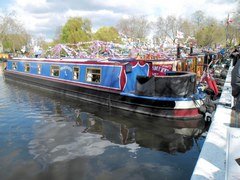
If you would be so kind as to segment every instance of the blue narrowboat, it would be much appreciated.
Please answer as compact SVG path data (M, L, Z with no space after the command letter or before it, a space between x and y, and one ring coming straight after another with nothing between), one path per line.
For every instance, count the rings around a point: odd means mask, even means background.
M191 120L202 119L204 115L199 109L204 104L202 100L204 95L197 90L196 85L196 74L187 72L169 72L163 76L155 77L152 73L152 66L151 62L132 60L118 60L114 59L110 60L88 59L59 59L37 58L14 58L8 59L4 74L5 78L14 80L19 82L42 87L78 98L96 103L139 113L171 119Z

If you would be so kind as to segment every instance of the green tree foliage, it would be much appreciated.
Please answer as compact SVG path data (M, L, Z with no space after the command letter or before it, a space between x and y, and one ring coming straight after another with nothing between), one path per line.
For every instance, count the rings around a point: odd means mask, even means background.
M233 45L240 44L240 1L238 1L238 3L236 7L236 10L231 13L228 14L229 18L229 19L233 20L231 22L227 23L227 28L226 28L228 36L228 42L230 46Z
M196 31L195 35L196 41L197 39L197 44L200 46L206 46L213 47L217 44L224 44L225 42L225 31L224 27L218 24L214 23L213 24L204 26L200 29Z
M6 14L0 17L0 41L2 42L4 50L5 51L13 52L21 50L22 47L27 45L29 42L31 38L29 34L27 33L25 29L20 22L18 22L16 17L15 17L14 13L8 13L10 14Z
M226 40L226 26L224 23L220 22L213 18L207 17L205 15L202 11L196 11L196 12L192 14L191 19L192 20L188 19L177 18L173 16L169 16L165 18L159 17L157 22L156 23L156 37L158 37L164 40L167 38L172 40L172 42L175 42L177 36L177 31L183 32L184 34L184 38L182 39L178 39L178 42L183 43L188 43L188 41L189 37L191 39L195 38L194 42L197 42L197 45L202 46L214 47L218 44L224 44L225 46ZM230 35L233 34L230 27L229 27L229 37L232 37L231 40L234 37L230 36Z
M198 45L202 46L206 46L213 47L217 44L224 44L226 39L225 30L225 26L217 22L217 20L210 18L208 18L205 22L205 23L201 28L197 29L195 33L195 37L197 41Z
M235 23L230 23L225 26L227 26L226 29L226 41L228 42L226 42L228 46L232 46L236 44L237 43L236 41L240 42L239 41L239 28L235 26Z
M91 29L91 21L88 19L84 19L80 17L73 17L69 19L66 24L62 27L60 35L60 41L63 43L75 43L87 41L90 41L92 36Z
M185 19L180 19L178 20L179 26L179 30L184 33L186 37L189 36L193 36L194 34L193 25L189 20Z
M121 41L121 39L120 39L118 31L117 32L116 28L112 27L102 27L94 34L93 38L96 40L104 41L109 42L111 41L115 43L120 43Z
M220 22L212 18L208 17L206 17L204 13L201 11L196 11L192 16L192 20L194 24L194 26L195 36L199 45L206 46L212 46L215 44L223 44L227 46L232 46L238 43L240 43L240 32L239 34L240 14L237 12L240 12L240 1L239 1L237 9L238 10L227 15L226 14L226 19ZM232 21L227 21L230 20Z

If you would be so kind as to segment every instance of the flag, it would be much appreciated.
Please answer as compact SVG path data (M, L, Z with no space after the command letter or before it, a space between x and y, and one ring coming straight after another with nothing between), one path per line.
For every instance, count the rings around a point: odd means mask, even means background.
M177 30L177 36L176 37L180 39L184 38L184 33Z
M229 18L228 17L227 24L229 24L233 22L233 19Z

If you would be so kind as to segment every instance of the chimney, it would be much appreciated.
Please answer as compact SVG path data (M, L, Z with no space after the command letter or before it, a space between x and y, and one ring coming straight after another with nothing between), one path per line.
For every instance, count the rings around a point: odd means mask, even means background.
M190 44L190 55L194 54L193 53L193 46L194 45Z
M177 44L177 58L180 58L180 46L181 45Z

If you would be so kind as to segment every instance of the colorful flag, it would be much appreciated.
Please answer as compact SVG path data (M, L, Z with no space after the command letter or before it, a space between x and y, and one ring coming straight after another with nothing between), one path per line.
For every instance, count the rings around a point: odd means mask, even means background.
M177 30L177 36L176 37L180 39L184 38L184 33Z
M233 19L229 18L228 19L227 24L229 24L233 22Z

